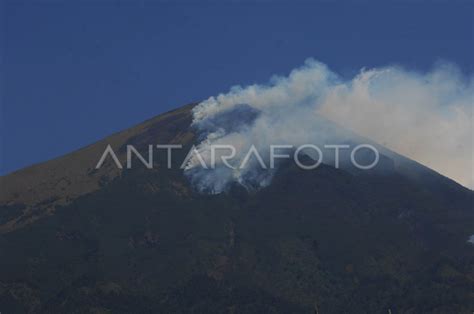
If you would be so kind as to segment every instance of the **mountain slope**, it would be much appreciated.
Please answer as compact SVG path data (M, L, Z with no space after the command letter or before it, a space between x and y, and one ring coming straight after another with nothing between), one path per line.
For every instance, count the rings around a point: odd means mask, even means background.
M394 165L392 171L364 173L339 169L324 165L312 171L304 171L289 163L279 169L271 185L258 191L247 191L237 185L220 195L204 195L195 192L177 166L184 157L184 152L177 152L173 169L137 167L118 171L112 163L97 172L91 171L109 142L124 160L124 145L131 144L143 149L149 144L178 143L190 146L196 139L190 127L192 104L155 118L62 158L31 167L1 178L2 190L0 214L3 233L0 237L0 311L10 313L36 312L49 313L154 313L158 312L255 313L385 313L390 309L394 313L470 313L474 307L474 247L466 241L474 231L473 192L414 162L381 148L386 162ZM155 162L163 166L166 155L157 154ZM61 188L57 185L65 180L70 183ZM27 183L32 189L23 190Z
M153 142L176 143L190 140L193 135L186 131L191 121L190 109L196 104L190 104L179 109L156 117L131 128L115 134L75 152L53 160L31 166L4 176L0 176L0 203L3 209L0 215L0 233L8 232L50 214L54 211L55 206L69 204L73 198L98 190L106 182L120 175L120 170L112 163L107 163L96 171L95 166L108 144L112 146L122 164L126 159L126 152L124 148L126 144L138 142L141 138L151 138ZM179 131L176 127L181 127L184 132Z

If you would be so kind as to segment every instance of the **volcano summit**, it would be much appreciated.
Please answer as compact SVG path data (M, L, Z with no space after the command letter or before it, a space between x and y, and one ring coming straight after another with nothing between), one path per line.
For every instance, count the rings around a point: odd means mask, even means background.
M373 143L380 153L380 162L373 170L365 171L352 167L335 168L330 162L308 171L283 160L265 185L256 184L269 178L256 171L242 184L235 180L221 181L227 187L218 194L202 193L196 186L211 177L186 174L178 165L185 157L187 150L177 150L172 166L168 168L166 149L153 155L154 168L150 169L135 159L137 167L118 169L112 159L106 159L100 170L94 167L107 146L111 145L122 165L127 161L127 145L133 145L140 153L148 152L148 143L179 144L188 149L202 142L202 134L193 124L194 103L159 116L72 153L1 177L0 212L0 311L7 313L85 313L89 312L138 313L223 313L345 313L468 313L474 306L474 246L467 241L474 231L473 192L420 164Z

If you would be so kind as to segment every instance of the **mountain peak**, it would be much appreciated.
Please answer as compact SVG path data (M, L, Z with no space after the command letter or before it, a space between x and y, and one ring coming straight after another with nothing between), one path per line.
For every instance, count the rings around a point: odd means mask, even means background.
M314 310L315 304L320 312L383 312L393 308L403 312L462 312L472 305L473 274L474 250L468 240L474 231L473 192L421 165L374 143L380 153L382 170L364 171L324 164L310 171L301 169L291 162L284 163L276 170L271 184L250 189L237 183L221 193L213 195L199 193L179 167L166 167L166 151L154 156L157 166L149 169L144 166L118 168L110 157L98 170L95 166L109 144L121 164L126 165L127 144L145 152L150 144L179 144L189 147L198 142L199 136L192 127L194 103L161 115L67 155L1 177L0 220L2 263L0 270L0 302L7 310L30 312L84 312L100 309L115 312L201 312L212 308L217 312L281 312L306 313ZM174 163L181 163L186 154L184 150L177 152Z

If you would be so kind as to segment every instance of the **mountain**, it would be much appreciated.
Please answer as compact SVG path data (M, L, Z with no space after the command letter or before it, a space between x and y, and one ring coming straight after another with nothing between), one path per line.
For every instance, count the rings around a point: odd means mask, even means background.
M474 306L474 246L467 240L474 232L473 192L415 162L379 146L382 163L390 166L388 171L361 171L337 169L328 164L307 172L288 162L279 168L271 184L259 190L247 190L237 184L225 193L210 195L196 192L177 165L184 159L186 150L177 152L172 169L166 169L166 152L155 155L156 167L117 168L110 159L99 170L94 167L109 143L123 165L126 158L126 145L131 144L145 152L149 144L180 143L190 148L199 138L191 126L193 103L159 116L65 156L20 170L0 178L0 313L355 313L472 313Z

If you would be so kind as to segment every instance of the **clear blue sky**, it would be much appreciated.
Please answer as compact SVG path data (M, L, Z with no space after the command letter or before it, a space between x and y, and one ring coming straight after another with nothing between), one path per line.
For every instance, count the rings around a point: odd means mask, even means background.
M306 58L313 57L327 64L342 75L352 75L362 67L396 64L418 69L428 69L439 59L455 62L468 74L474 71L473 22L473 2L428 1L403 2L360 1L350 5L329 1L321 1L317 4L262 1L258 4L239 1L223 3L205 1L174 4L170 1L108 1L104 0L72 1L0 1L1 45L1 116L0 139L2 144L0 173L4 174L26 166L62 155L170 109L226 91L234 84L265 83L272 74L286 74L293 68L302 64Z

